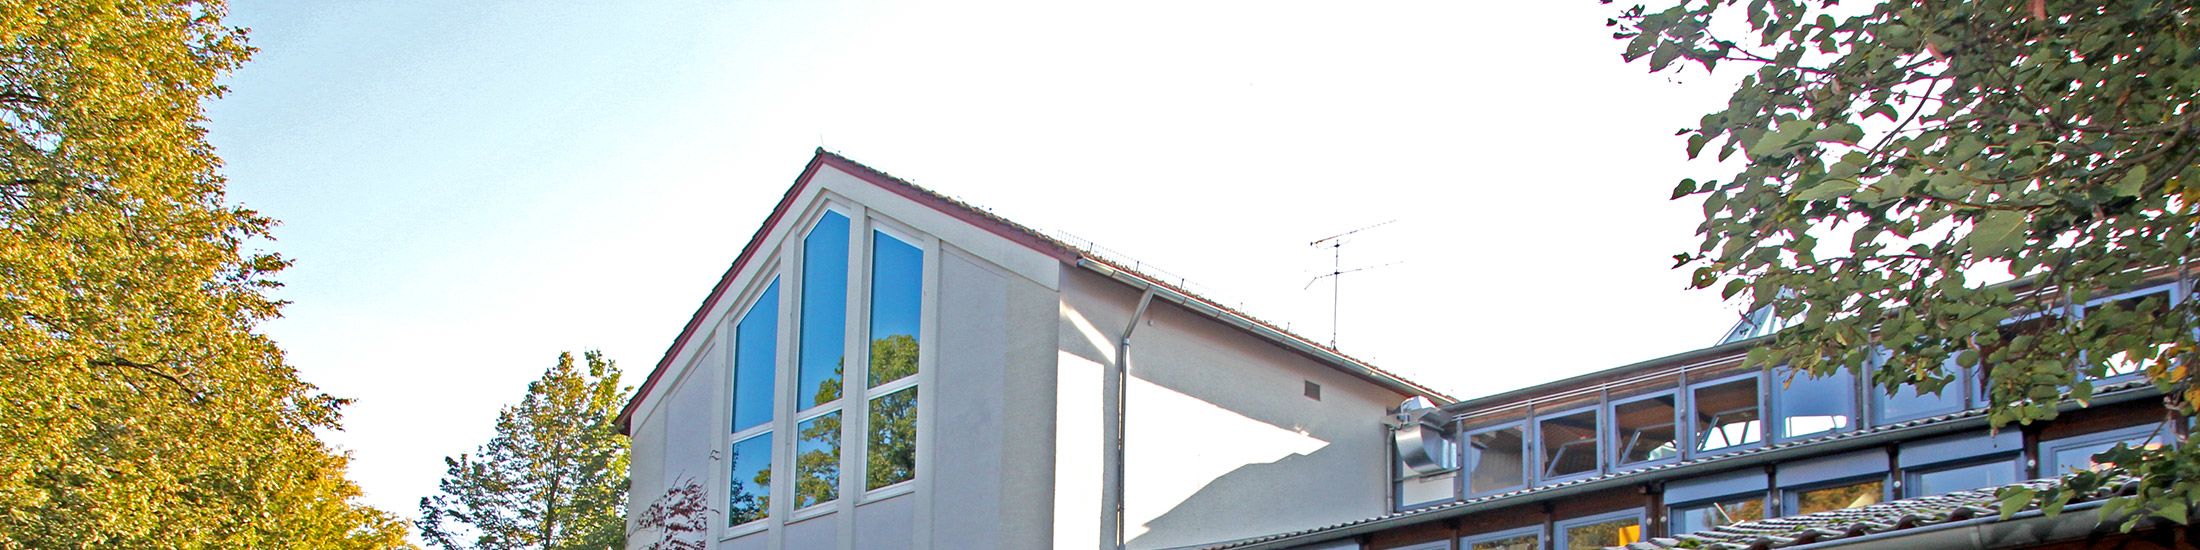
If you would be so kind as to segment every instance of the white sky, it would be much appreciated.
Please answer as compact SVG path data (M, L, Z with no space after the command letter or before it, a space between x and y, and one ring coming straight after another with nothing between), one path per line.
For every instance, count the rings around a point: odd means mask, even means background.
M1604 21L1612 9L1592 1L1377 3L840 3L716 0L688 2L253 2L234 5L231 23L250 27L259 54L209 112L235 200L284 221L271 247L298 261L284 276L287 318L266 325L307 379L356 402L333 441L354 453L353 474L373 504L410 518L443 472L442 457L471 451L490 436L493 416L563 351L601 348L639 382L818 145L1036 227L1064 230L1191 280L1197 289L1320 340L1329 333L1330 288L1307 283L1331 263L1309 240L1393 219L1344 248L1346 267L1399 263L1345 277L1339 343L1345 351L1460 397L1482 395L1710 345L1737 315L1712 292L1686 292L1669 256L1695 247L1696 206L1665 200L1679 177L1721 177L1709 164L1689 165L1673 132L1724 102L1727 85L1694 73L1681 81L1622 64Z

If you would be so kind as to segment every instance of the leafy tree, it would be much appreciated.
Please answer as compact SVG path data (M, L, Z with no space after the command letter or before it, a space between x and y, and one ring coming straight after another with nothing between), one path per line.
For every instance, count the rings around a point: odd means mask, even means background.
M619 385L620 370L597 351L585 353L585 373L569 353L561 353L556 364L528 386L528 392L517 405L504 408L498 414L495 435L474 454L446 458L447 472L439 484L440 493L422 499L419 526L428 543L445 548L524 549L591 549L623 547L625 540L625 497L627 489L628 440L618 434L614 419L630 392Z
M342 402L299 380L275 343L254 332L259 323L278 314L280 302L265 295L287 260L247 249L268 234L272 220L226 202L219 160L204 137L202 102L223 92L217 80L250 57L244 30L224 25L225 6L217 0L32 0L0 2L0 547L216 547L371 548L403 545L404 524L386 513L353 503L360 490L344 477L347 458L318 440L316 430L338 430Z
M1703 200L1702 247L1677 257L1699 288L1715 287L1792 316L1794 324L1749 354L1753 365L1791 364L1817 376L1852 368L1891 390L1904 384L1935 392L1950 382L1943 360L1984 368L1996 426L2052 421L2064 396L2086 403L2096 380L2123 368L2137 369L2163 391L2169 418L2190 418L2200 393L2192 370L2200 302L2150 299L2084 308L2088 299L2133 289L2150 275L2189 275L2200 183L2200 8L2179 0L2023 0L1980 2L1895 1L1850 7L1828 0L1686 0L1625 9L1614 21L1628 60L1646 60L1652 71L1745 70L1726 107L1683 130L1691 158L1709 150L1739 169L1719 181L1682 180L1674 195ZM2118 499L2113 506L2186 522L2199 484L2200 444L2171 449L2117 450L2102 456L2143 477L2139 499ZM2105 476L2087 473L2038 498L2055 511L2072 493L2097 487ZM2012 492L2008 511L2035 495ZM2018 284L1981 284L2004 273ZM2029 321L2005 323L2028 312L2045 314Z

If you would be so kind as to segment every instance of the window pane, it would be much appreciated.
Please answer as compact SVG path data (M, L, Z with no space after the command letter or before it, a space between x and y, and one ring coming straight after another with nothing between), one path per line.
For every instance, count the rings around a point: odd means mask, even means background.
M1687 507L1675 508L1672 513L1670 532L1676 534L1699 532L1737 523L1765 519L1765 499L1761 497L1752 497Z
M1880 414L1882 418L1893 420L1904 420L1959 411L1964 408L1964 385L1961 379L1956 377L1957 369L1956 359L1952 356L1939 367L1939 375L1950 379L1949 383L1942 387L1938 393L1920 392L1914 384L1904 384L1889 396L1883 388L1872 388L1873 394L1880 400Z
M1813 377L1806 373L1796 373L1787 379L1785 387L1780 389L1780 398L1775 402L1779 405L1780 436L1784 438L1803 436L1846 429L1853 425L1854 397L1853 377L1847 370L1824 377Z
M1481 432L1470 436L1471 451L1474 455L1469 487L1470 493L1479 493L1522 486L1525 482L1524 455L1524 437L1519 427L1509 427L1501 429Z
M1658 460L1677 456L1678 452L1675 425L1676 398L1673 394L1619 404L1614 407L1614 419L1618 429L1617 452L1618 462L1622 464Z
M1528 534L1473 543L1468 546L1469 550L1540 550L1540 541L1538 535Z
M797 510L836 499L839 481L840 435L840 412L836 411L798 424L796 457L794 503Z
M2163 445L2156 441L2159 436L2150 433L2118 441L2105 441L2088 445L2060 448L2053 452L2053 466L2061 470L2100 470L2108 466L2094 460L2093 456L2111 449L2121 443L2140 449L2158 449ZM2058 475L2067 472L2057 471L2042 473Z
M1796 511L1791 515L1802 515L1820 512L1865 506L1880 503L1883 492L1883 482L1876 480L1856 484L1803 491L1799 493L1796 499Z
M844 359L847 298L849 219L843 215L828 211L805 238L801 296L801 327L799 350L799 385L797 389L797 410L807 410L818 404L837 400L841 394L841 379Z
M738 525L767 518L769 514L771 473L770 462L772 434L768 432L733 443L728 461L731 473L729 492L728 525Z
M1538 424L1543 463L1543 480L1596 471L1598 465L1597 438L1598 430L1595 410L1590 410L1540 420Z
M773 389L777 342L778 300L776 281L773 281L736 326L735 359L733 382L733 420L732 429L735 433L770 421L774 402Z
M1600 550L1606 547L1624 545L1642 541L1641 527L1637 519L1624 519L1599 523L1570 527L1565 529L1565 546L1567 550Z
M917 373L923 254L921 249L881 232L874 231L871 285L869 388Z
M2008 485L2016 482L2017 473L2015 463L2006 460L2001 461L1910 473L1905 492L1908 497L1941 495L1956 491L1971 490Z
M868 423L866 489L874 489L913 479L916 447L917 387L910 387L870 400Z
M1696 451L1710 451L1757 443L1762 440L1757 381L1752 378L1694 388L1692 414Z

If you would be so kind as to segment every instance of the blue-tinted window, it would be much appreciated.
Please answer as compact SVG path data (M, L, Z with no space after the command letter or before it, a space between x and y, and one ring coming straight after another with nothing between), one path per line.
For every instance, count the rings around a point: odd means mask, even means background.
M801 423L797 427L795 469L794 505L797 510L837 499L839 484L840 440L841 412L835 411Z
M1938 375L1951 380L1936 393L1920 391L1914 383L1904 383L1890 396L1884 387L1876 387L1871 390L1879 405L1878 418L1885 422L1891 422L1915 419L1934 415L1958 412L1965 409L1965 393L1966 383L1962 377L1954 356L1950 356L1938 369Z
M913 479L916 450L917 387L911 386L886 395L872 398L869 403L866 479L866 489L875 489Z
M738 323L735 332L733 389L733 431L738 432L769 422L775 401L773 391L777 346L778 300L777 284L774 280L765 290Z
M1844 370L1824 377L1813 377L1806 373L1797 372L1787 377L1785 388L1780 388L1776 397L1778 437L1791 438L1845 430L1855 426L1855 392L1854 375Z
M1991 462L1906 472L1904 491L1906 497L1914 497L1940 495L1956 491L1981 489L2002 486L2015 483L2019 476L2017 464L2013 459L2005 457Z
M895 238L883 232L874 231L870 303L870 357L869 388L917 374L921 305L923 251L918 247Z
M768 432L735 442L731 446L729 458L731 477L729 485L729 498L727 510L728 525L738 525L768 518L770 508L771 456L772 434Z
M836 401L842 393L842 376L846 338L847 293L850 223L848 217L828 210L804 239L801 308L797 410L807 410L819 404Z

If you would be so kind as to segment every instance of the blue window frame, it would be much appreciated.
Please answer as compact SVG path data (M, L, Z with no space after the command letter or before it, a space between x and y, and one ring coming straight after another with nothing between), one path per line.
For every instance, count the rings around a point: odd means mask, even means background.
M1468 476L1465 481L1467 497L1479 496L1524 488L1527 484L1528 460L1525 423L1513 422L1465 431Z
M1757 447L1764 442L1764 420L1762 399L1761 374L1752 373L1692 384L1689 388L1687 409L1688 421L1684 424L1691 441L1684 455L1691 458L1725 453Z
M1973 385L1970 369L1960 368L1955 356L1951 355L1938 368L1939 374L1953 379L1936 392L1922 392L1913 384L1905 384L1899 387L1891 394L1883 387L1872 387L1867 390L1873 397L1873 416L1875 424L1893 423L1965 411ZM1885 361L1883 352L1880 360L1874 363L1875 367Z
M2173 444L2174 438L2168 424L2146 424L2136 426L2057 439L2040 443L2040 474L2044 476L2060 475L2070 470L2091 468L2095 465L2093 456L2110 449L2119 444L2128 444L2135 447Z
M1540 484L1596 475L1601 471L1601 424L1597 408L1591 407L1537 415L1535 421L1538 474L1536 478Z
M1612 424L1611 443L1611 462L1616 469L1665 463L1678 460L1683 440L1680 435L1681 413L1679 391L1666 391L1613 401L1608 414Z
M1567 550L1601 549L1614 546L1622 546L1645 540L1644 525L1641 509L1634 509L1565 520L1556 523L1553 529L1557 544L1555 548Z
M1767 519L1766 493L1762 490L1753 492L1671 505L1669 509L1667 530L1669 534L1694 533L1743 522Z
M1773 398L1776 437L1783 441L1851 430L1857 426L1856 385L1854 373L1844 369L1823 377L1814 377L1806 373L1783 368L1775 374Z
M1461 538L1458 548L1462 550L1542 550L1542 526L1529 526L1501 531L1468 536Z
M1942 495L1957 491L1982 489L2009 485L2022 479L2022 466L2015 455L2005 455L1980 460L1905 471L1903 490L1905 498Z

